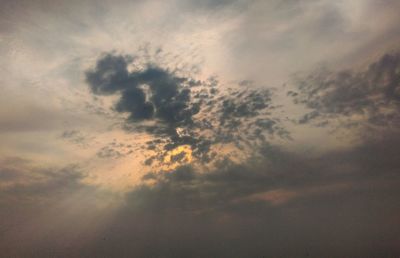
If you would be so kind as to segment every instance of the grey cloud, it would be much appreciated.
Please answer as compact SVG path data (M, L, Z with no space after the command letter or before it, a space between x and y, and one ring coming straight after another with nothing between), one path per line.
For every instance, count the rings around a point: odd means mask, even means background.
M46 106L45 103L32 101L31 99L23 98L13 94L10 95L4 92L0 97L0 132L4 133L13 132L33 132L62 130L65 126L65 122L68 121L70 125L74 126L83 124L85 122L95 122L94 119L86 117L83 115L74 113L69 110L62 109L58 107L54 107ZM19 103L25 103L22 105Z
M2 201L10 199L48 197L48 195L63 194L67 192L71 192L82 187L81 181L85 176L76 165L72 165L61 168L44 167L39 167L28 160L17 158L3 158L0 162L0 177L3 178L1 183L5 183L2 187L1 193Z
M242 256L254 257L271 256L299 256L319 257L329 255L333 257L396 256L400 251L395 243L400 233L397 226L397 221L390 218L399 212L400 207L393 204L398 202L400 176L396 168L400 165L395 158L400 141L398 135L385 134L380 138L368 140L350 149L330 152L316 157L311 157L305 153L296 153L271 145L264 146L259 155L239 164L226 159L221 161L212 171L200 172L192 166L182 166L173 171L152 172L144 176L144 182L151 180L150 184L145 183L134 188L126 197L126 203L116 218L113 226L106 230L107 234L111 233L110 240L101 248L101 252L116 253L124 246L127 253L145 256L160 256L173 257L181 255L192 257L215 256L223 257ZM140 233L131 249L120 243L135 236ZM152 248L148 248L150 240ZM100 247L97 243L95 250Z
M341 67L364 62L369 58L385 50L388 45L396 46L400 35L398 28L399 19L396 12L399 7L398 3L390 0L380 1L375 0L358 2L314 0L310 1L273 0L269 1L245 1L245 8L240 8L242 12L233 15L238 21L235 27L224 34L224 39L231 58L227 63L233 74L239 74L244 77L252 78L253 80L279 84L283 82L293 73L310 69L316 65L327 64L331 66ZM381 17L378 23L369 20L370 16Z
M397 256L400 252L396 241L399 235L398 222L393 216L399 212L399 162L396 158L400 144L399 134L384 134L379 138L367 140L359 145L347 150L331 151L316 157L303 153L292 152L273 145L265 145L257 155L242 163L236 163L228 159L220 160L211 171L201 172L191 166L183 166L171 171L152 172L143 177L143 184L136 186L125 196L123 204L114 209L111 217L104 217L105 211L95 207L94 188L83 185L84 174L75 167L53 169L36 167L28 161L14 158L1 160L1 171L19 174L18 179L6 177L16 183L7 189L1 188L0 200L2 204L0 211L1 220L0 247L6 256L43 257L119 256L164 257L208 257L212 256L225 257L300 256L364 257L369 255L374 257Z
M161 206L168 202L173 206L180 203L171 203L175 200L186 201L188 209L218 209L224 207L221 203L227 205L252 194L279 189L305 189L319 186L343 183L356 186L365 182L371 182L389 179L398 180L399 174L396 169L400 164L395 158L398 147L399 137L392 134L388 134L378 139L372 139L350 149L341 151L332 151L319 157L312 158L305 154L296 153L285 150L278 146L266 145L260 149L257 155L242 163L236 163L224 158L216 163L216 167L211 171L204 173L200 173L190 166L184 166L170 172L162 171L158 173L151 172L146 178L156 179L157 183L153 185L144 185L130 194L131 197L140 198L141 190L155 197L153 205ZM159 192L171 191L167 194ZM169 201L162 199L167 197Z
M400 109L400 55L397 53L385 55L376 62L370 65L367 70L361 72L349 71L333 72L326 70L322 70L300 79L296 81L297 92L288 92L288 95L292 97L297 104L303 104L312 111L299 120L300 123L307 123L315 120L318 122L325 120L340 118L348 118L353 121L352 116L359 115L366 117L361 123L377 126L386 126L390 124L395 126L399 126L399 118L398 113Z
M201 2L197 1L181 1L183 8L189 11L199 11L211 13L215 13L216 11L220 11L220 12L227 9L232 10L238 11L239 10L246 7L249 4L248 1L236 0L206 0Z
M89 147L91 143L95 138L96 137L90 136L86 133L82 132L79 130L67 130L63 132L62 133L60 137L66 141L70 142L79 146L83 148L85 148Z
M116 159L124 156L124 154L120 152L120 151L109 146L104 146L96 153L97 157L102 158L111 159L109 158L114 158Z
M132 146L131 144L127 144L122 142L118 142L115 138L113 141L100 148L96 153L96 157L103 159L116 159L127 156L134 153L134 151L136 151L140 148L137 146Z
M88 239L93 239L94 228L99 228L97 223L106 223L105 216L109 212L99 208L99 203L107 203L111 195L106 194L95 187L83 183L87 176L77 165L58 166L41 166L32 161L16 157L0 159L0 247L2 256L11 257L45 257L58 256L79 257L79 253L74 253L65 248L66 244L75 250L81 248L81 244Z
M245 97L241 99L242 96L241 93L238 94L233 98L223 100L222 105L220 112L222 113L221 118L221 124L224 124L224 121L232 117L252 117L257 116L259 111L265 109L269 104L267 103L271 101L270 94L267 90L265 93L252 92Z

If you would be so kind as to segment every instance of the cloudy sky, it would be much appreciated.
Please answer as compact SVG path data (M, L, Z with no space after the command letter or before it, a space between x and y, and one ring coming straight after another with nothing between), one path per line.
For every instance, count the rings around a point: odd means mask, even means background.
M0 8L0 256L9 257L400 257L400 51L400 2L395 0L203 0L94 1L1 0Z

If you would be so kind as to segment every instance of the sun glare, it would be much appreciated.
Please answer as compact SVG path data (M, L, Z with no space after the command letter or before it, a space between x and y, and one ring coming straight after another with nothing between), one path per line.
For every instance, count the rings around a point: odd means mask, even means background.
M192 150L190 146L188 145L181 145L169 151L164 158L164 164L170 168L173 168L179 166L177 165L187 164L191 162L192 160Z

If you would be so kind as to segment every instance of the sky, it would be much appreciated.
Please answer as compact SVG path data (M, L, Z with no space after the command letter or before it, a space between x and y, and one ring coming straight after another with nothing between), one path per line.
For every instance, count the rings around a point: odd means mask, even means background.
M267 0L150 0L144 1L78 0L0 0L0 257L400 257L400 76L400 2L395 0Z

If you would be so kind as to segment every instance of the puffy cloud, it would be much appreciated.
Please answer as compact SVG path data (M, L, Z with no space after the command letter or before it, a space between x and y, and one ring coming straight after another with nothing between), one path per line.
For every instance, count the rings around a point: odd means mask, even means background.
M119 96L114 108L118 113L128 113L129 115L124 126L125 129L134 131L143 130L155 137L156 144L165 146L160 150L155 148L154 140L148 141L148 148L156 153L156 157L150 157L144 164L152 164L154 160L163 161L167 152L180 146L187 145L191 147L193 156L201 163L208 163L213 159L212 146L219 144L233 144L238 148L250 148L258 142L265 142L267 137L276 135L281 138L289 139L289 132L284 129L279 118L271 116L268 112L276 108L272 103L272 92L268 90L260 90L253 87L244 87L244 84L249 85L250 81L239 82L237 89L233 89L228 93L220 91L218 79L212 77L205 81L195 79L190 76L180 76L176 73L145 61L143 65L138 65L133 63L135 59L141 59L140 56L126 56L109 53L102 56L97 62L94 68L86 71L86 80L93 94L98 95L115 95ZM182 160L177 155L172 161Z
M86 78L94 94L114 94L117 92L121 92L121 97L115 107L118 112L129 112L129 120L158 119L167 124L189 123L192 115L196 113L195 107L189 106L190 94L190 89L183 84L187 79L177 77L172 73L166 70L148 65L145 69L140 71L128 72L128 66L131 61L131 57L118 56L107 54L98 61L94 70L86 72Z

